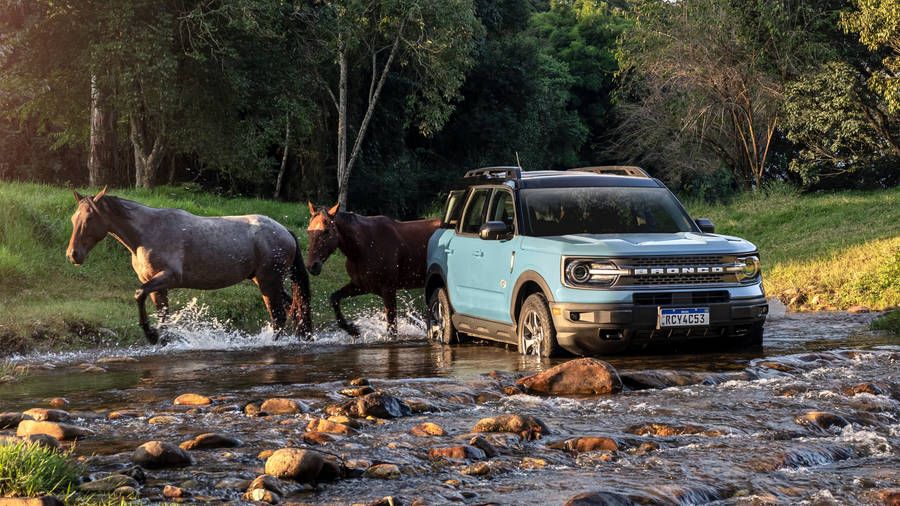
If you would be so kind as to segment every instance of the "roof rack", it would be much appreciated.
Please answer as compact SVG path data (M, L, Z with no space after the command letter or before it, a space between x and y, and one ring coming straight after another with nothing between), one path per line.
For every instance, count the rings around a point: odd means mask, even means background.
M498 179L521 179L521 168L517 167L512 167L500 166L498 167L487 167L470 170L465 173L464 178L475 178Z
M648 173L639 167L633 166L592 166L590 167L583 167L570 169L568 170L575 171L592 172L597 174L616 175L649 178L650 176Z

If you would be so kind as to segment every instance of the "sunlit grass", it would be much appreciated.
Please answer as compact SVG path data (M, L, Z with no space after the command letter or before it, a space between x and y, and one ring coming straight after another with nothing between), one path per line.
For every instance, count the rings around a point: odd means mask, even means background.
M8 445L0 445L0 497L33 497L46 494L53 495L70 496L84 470L70 458L70 455L35 444L22 442Z

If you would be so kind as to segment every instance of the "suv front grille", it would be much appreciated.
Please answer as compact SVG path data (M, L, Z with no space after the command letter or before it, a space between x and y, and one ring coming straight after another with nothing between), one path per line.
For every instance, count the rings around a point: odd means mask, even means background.
M633 295L633 303L637 305L703 304L718 303L725 303L730 300L729 293L724 291L683 292L667 292L645 293L637 293Z
M694 256L675 256L641 257L614 259L619 269L664 269L663 273L639 275L623 275L619 277L614 286L620 287L635 286L711 285L739 283L735 273L723 272L719 273L711 272L713 267L727 267L732 265L737 258L733 255L698 255ZM694 272L690 273L680 272L685 268L709 268L709 272ZM665 272L674 268L678 269L677 273Z

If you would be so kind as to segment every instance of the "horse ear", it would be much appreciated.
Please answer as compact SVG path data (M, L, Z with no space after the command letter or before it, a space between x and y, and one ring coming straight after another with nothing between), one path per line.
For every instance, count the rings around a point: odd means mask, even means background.
M107 190L107 189L106 185L98 194L93 197L93 202L98 202L105 194Z
M328 214L331 216L333 216L337 213L340 204L338 203L339 204L335 204L332 208L328 210Z
M309 200L308 203L310 214L310 216L314 216L316 213L316 211L313 205Z
M72 190L74 195L74 196L76 199L76 201L81 202L81 201L84 197L80 194L74 189Z

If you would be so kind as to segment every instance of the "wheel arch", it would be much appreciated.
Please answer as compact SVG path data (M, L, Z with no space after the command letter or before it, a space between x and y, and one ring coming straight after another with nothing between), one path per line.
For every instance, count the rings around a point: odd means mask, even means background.
M426 276L425 290L424 293L426 305L430 299L433 293L439 288L446 287L446 282L444 274L439 265L433 264L428 270ZM449 292L448 294L448 301L449 299Z
M526 298L535 293L540 293L546 298L548 302L553 302L552 293L548 285L541 275L531 269L523 272L518 279L513 289L510 308L510 315L514 323L518 322L518 318L523 304Z

